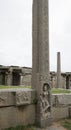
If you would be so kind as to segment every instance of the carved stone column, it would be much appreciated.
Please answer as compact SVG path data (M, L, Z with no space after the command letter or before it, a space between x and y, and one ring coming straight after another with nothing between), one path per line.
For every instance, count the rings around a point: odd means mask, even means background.
M36 109L36 124L40 126L41 127L45 127L50 124L50 117L51 113L50 115L51 110L50 95L49 73L49 30L48 13L48 0L33 0L33 49L32 53L33 51L32 58L33 56L32 61L33 64L32 69L32 86L35 90L36 89L37 104Z

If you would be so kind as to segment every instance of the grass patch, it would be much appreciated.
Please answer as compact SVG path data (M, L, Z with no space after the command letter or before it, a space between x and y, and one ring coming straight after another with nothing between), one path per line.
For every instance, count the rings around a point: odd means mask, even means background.
M0 86L0 89L4 89L13 88L31 88L31 86Z
M64 93L71 93L71 91L70 90L62 89L58 89L55 88L51 89L52 94L56 94L59 93L57 94Z
M68 130L71 130L71 119L65 119L64 121L63 119L60 123L62 126Z
M67 93L71 93L71 91L69 90L63 89L59 89L53 88L52 90L51 88L51 93L54 94ZM19 89L24 88L30 88L31 89L33 87L29 86L5 86L1 85L0 88L1 89L6 89L10 88L8 89L13 88L21 88Z
M13 128L13 127L5 129L3 130L34 130L33 126L28 126L30 125L26 126L18 126Z

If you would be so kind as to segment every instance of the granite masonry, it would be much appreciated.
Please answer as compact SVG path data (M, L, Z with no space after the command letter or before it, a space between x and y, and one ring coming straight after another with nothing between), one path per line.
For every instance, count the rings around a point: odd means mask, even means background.
M13 66L4 66L0 65L0 85L4 85L7 86L5 85L16 86L31 86L32 72L32 68L26 67ZM61 88L66 89L71 89L71 72L61 72ZM50 71L50 77L49 78L50 82L49 80L51 88L57 88L57 73L53 71ZM12 68L11 76L12 74L11 79L12 80L8 80L9 76L8 73L11 73L9 72L10 68L9 70L10 67ZM11 85L10 82L9 83L8 85L8 81L10 81L11 81Z
M22 125L34 124L35 122L35 106L34 102L35 96L35 91L31 89L4 89L0 90L0 130L11 127Z
M36 123L35 120L36 122L36 94L35 90L31 89L26 89L28 88L22 89L19 88L15 89L4 89L0 90L0 130L2 130L6 128L13 127L21 125L27 125L31 124L32 125ZM52 103L51 111L51 115L52 121L56 121L61 119L71 117L71 94L53 94L51 97L51 102L52 100L51 105ZM44 118L45 114L44 116L42 112L42 115ZM43 113L46 114L48 113ZM43 105L45 105L44 103ZM48 122L47 123L48 125Z
M1 89L0 92L0 130L2 130L6 128L22 125L26 125L33 124L39 125L41 127L45 127L51 124L51 120L53 120L54 121L59 119L71 117L71 94L57 94L51 95L51 86L49 70L49 32L48 5L48 0L33 0L33 33L32 31L33 37L33 42L32 46L33 50L32 52L33 52L32 58L33 56L32 64L33 62L32 71L32 89L26 88L19 88L21 87L14 89L16 88L10 89ZM2 85L6 85L10 86L13 85L15 86L20 85L18 86L27 85L31 86L31 70L29 67L29 73L26 68L14 66L6 67L0 66L0 84ZM68 73L66 81L68 81L69 81L69 74ZM66 84L67 86L67 90L69 87L69 83L67 82ZM24 78L25 76L25 72L26 74L26 78ZM53 76L55 74L54 72Z
M24 86L22 85L27 86L31 86L31 72L32 74L31 70L32 72L31 68L24 67L14 66L4 66L0 65L0 85L16 86Z
M33 33L32 31L33 37L33 50L32 57L33 55L32 64L33 62L32 71L32 87L36 90L37 100L38 101L36 107L36 124L40 126L41 127L45 127L50 124L51 110L51 106L50 99L51 101L50 95L50 91L49 74L49 27L48 6L48 0L33 0Z

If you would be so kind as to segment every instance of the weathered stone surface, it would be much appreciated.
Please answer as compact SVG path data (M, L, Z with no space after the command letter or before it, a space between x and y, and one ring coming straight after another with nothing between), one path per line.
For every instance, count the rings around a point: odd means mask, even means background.
M16 105L20 106L21 105L25 105L29 104L34 103L35 95L35 91L17 91L16 94Z
M31 97L30 92L22 91L24 92L20 91L18 92L16 92L16 105L21 105L30 104L31 102Z
M7 106L15 105L15 96L13 92L0 92L0 107Z
M48 13L48 0L33 0L33 52L32 50L33 54L32 63L33 63L32 72L32 87L36 89L37 97L38 103L37 101L36 114L36 124L40 125L40 127L46 127L46 123L45 123L48 118L50 118L50 112L51 108L50 99L50 93L49 76L49 30ZM47 124L48 126L48 123Z
M16 106L17 104L17 106L29 104L33 104L35 99L35 91L31 89L4 89L0 91L0 107L9 106Z
M52 95L52 106L57 106L55 107L64 106L69 106L70 105L71 107L71 94L56 94Z
M23 79L23 85L26 86L31 86L31 79L32 75L31 77L32 74L26 74L28 73L24 74Z
M69 118L71 118L71 105L69 108Z
M14 126L23 125L34 124L35 122L35 106L33 105L26 105L28 106L18 107L8 107L0 108L0 128L1 130L5 128L14 127Z
M17 122L16 124L16 108L14 107L3 107L5 108L0 108L0 128L2 129L10 127L16 126Z
M16 115L16 120L18 125L23 125L34 124L35 122L35 105L26 105L28 106L18 107L17 106Z
M55 121L56 121L60 119L67 118L69 117L69 111L68 107L53 107L51 108L51 112L52 120Z

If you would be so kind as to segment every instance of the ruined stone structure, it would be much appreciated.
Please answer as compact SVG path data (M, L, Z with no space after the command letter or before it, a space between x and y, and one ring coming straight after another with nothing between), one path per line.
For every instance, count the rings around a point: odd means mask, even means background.
M61 88L66 89L71 89L71 72L64 72L66 73L61 73L60 79L61 81L60 85L61 83ZM51 88L57 88L57 73L55 72L50 72L50 80Z
M35 102L34 102L36 98L35 91L36 90L31 89L23 88L25 89L20 88L22 89L17 88L17 89L12 88L14 89L1 89L0 92L0 130L3 130L7 128L19 126L24 125L30 125L28 124L32 125L35 124L36 110L35 112L36 104ZM53 121L56 121L61 119L68 118L70 117L71 119L71 94L52 94L51 98L52 102L51 115ZM45 99L48 95L47 88L45 84L44 87L42 95L40 95L40 103L42 112L41 114L42 118L46 117L47 115L47 111L45 110L48 110L49 106L49 101ZM44 98L42 98L43 96L44 94ZM46 108L45 107L45 103L46 104ZM50 114L49 111L48 114ZM43 108L44 108L45 108L44 110Z
M33 124L35 123L35 106L34 102L35 96L35 91L31 89L26 89L22 88L24 89L20 88L22 89L16 88L18 89L4 89L0 90L0 130L2 130L6 128L19 126Z
M12 73L11 84L9 84L9 85L16 86L14 85L18 86L16 85L20 86L22 85L23 86L31 86L32 71L32 68L26 67L11 66L12 70ZM61 84L62 88L67 89L71 89L71 73L69 72L64 72L66 73L61 73ZM8 66L0 66L0 85L8 85L8 78L7 80L8 76L9 68L11 67ZM57 73L53 71L51 71L50 74L50 84L51 88L56 88L57 86ZM20 82L20 78L22 77L22 82ZM15 77L14 79L12 78ZM18 83L17 81L18 79ZM17 75L19 76L16 76Z
M16 86L20 86L24 85L27 86L31 86L31 68L23 67L13 66L7 67L9 66L0 66L0 85L4 85L13 86L11 85Z
M51 88L57 88L57 73L52 71L50 73L50 80ZM66 73L61 73L60 79L61 81L61 88L66 89Z
M32 31L33 37L33 50L32 57L33 55L32 64L33 62L32 71L32 87L36 90L37 96L37 100L38 100L36 108L36 124L40 126L41 127L47 127L45 126L49 125L50 119L51 106L50 101L50 92L49 75L49 30L48 13L48 0L33 0L33 33Z
M33 63L32 72L31 70L31 68L20 67L14 66L7 67L3 66L0 66L0 84L3 85L20 85L18 86L25 85L30 85L31 83L31 73L32 73L32 86L34 89L23 88L9 89L4 89L0 90L0 129L3 129L16 126L26 125L33 124L37 123L40 127L45 127L51 123L51 118L54 120L71 117L71 94L66 94L59 95L61 94L55 94L51 95L50 90L50 83L52 88L54 85L54 80L52 80L56 77L56 73L52 73L51 71L49 75L49 38L48 15L48 0L33 0L33 61L32 59ZM68 74L62 74L63 77L62 82L65 78L66 75L66 88L68 89L71 83L68 83L71 81L70 78L70 73L66 73ZM52 101L52 108L51 105L51 99ZM65 88L65 83L64 86Z

